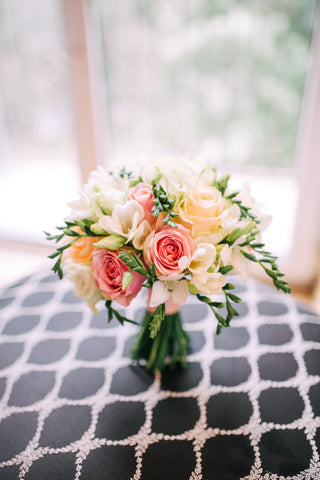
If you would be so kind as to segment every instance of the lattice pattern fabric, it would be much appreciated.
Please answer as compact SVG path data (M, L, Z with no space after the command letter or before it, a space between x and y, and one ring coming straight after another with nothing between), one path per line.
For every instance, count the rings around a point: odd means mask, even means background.
M71 291L69 281L59 282L46 272L40 272L3 291L0 300L1 323L0 352L0 479L93 480L172 480L219 480L243 478L247 480L320 479L320 323L318 317L298 306L292 297L286 296L253 281L237 287L244 301L239 305L240 317L219 336L215 335L215 320L204 305L191 302L182 308L183 321L193 341L186 371L167 371L154 377L145 371L142 366L131 366L130 353L136 331L133 325L120 326L115 320L108 325L105 309L95 316ZM144 297L136 299L126 312L130 318L141 319L145 308Z

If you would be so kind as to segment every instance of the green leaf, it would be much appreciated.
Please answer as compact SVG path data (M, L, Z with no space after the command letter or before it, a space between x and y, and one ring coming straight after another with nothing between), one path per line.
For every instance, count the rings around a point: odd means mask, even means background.
M154 262L149 266L148 274L148 278L149 277L151 282L154 283L154 282L156 278L156 274Z
M135 252L134 252L132 256L129 252L125 251L121 251L119 254L119 257L124 264L130 268L144 276L148 277L148 273L143 263L139 258Z
M49 254L47 258L53 259L59 255L59 253L60 252L56 251L50 255Z
M159 331L162 323L165 317L165 304L163 303L157 307L155 311L152 315L152 318L149 324L150 333L150 337L153 339L155 338Z

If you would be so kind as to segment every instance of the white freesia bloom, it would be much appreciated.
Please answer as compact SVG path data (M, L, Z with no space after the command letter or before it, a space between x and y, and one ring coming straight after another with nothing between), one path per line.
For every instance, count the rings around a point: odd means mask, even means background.
M190 281L192 285L193 285L202 293L206 295L214 295L220 293L222 288L226 283L225 276L220 273L209 273L205 272L197 275L193 275Z
M101 213L100 216L105 212L105 214L111 214L113 209L115 205L124 203L124 192L120 190L114 188L110 188L105 191L101 191L94 196L96 196L97 204L100 208Z
M132 241L136 234L138 228L144 217L144 211L143 207L134 200L131 200L122 205L117 203L113 209L112 216L105 215L100 218L99 223L100 227L106 231L111 234L117 234L122 236L126 238L126 243Z
M151 233L152 229L148 221L147 220L143 220L139 225L137 229L136 230L135 235L132 242L133 246L138 250L143 250L144 246L144 243L148 235Z
M243 256L240 251L240 247L236 246L232 248L231 257L229 261L229 264L233 266L233 270L229 274L235 275L239 275L242 279L243 281L247 281L247 280L249 276L250 265L250 261Z
M112 175L109 173L109 169L103 168L102 166L98 166L96 170L91 172L89 178L88 182L85 186L87 190L94 192L107 191L111 188L118 190L122 192L126 192L129 187L129 181L127 177L122 178L117 175ZM110 169L112 170L112 165ZM117 170L117 167L114 168Z
M79 194L79 198L66 204L68 205L68 206L72 211L65 220L68 221L73 221L91 217L92 213L89 196L84 192L80 191Z
M74 263L69 264L65 264L65 268L68 279L73 282L75 286L74 291L75 295L80 297L86 301L91 310L95 313L97 313L95 306L99 300L103 298L99 290L96 285L93 275L92 267L90 265Z
M168 194L170 196L178 198L183 192L187 192L195 183L195 179L197 179L203 167L199 165L199 162L189 161L185 159L173 157L168 157L166 158L151 159L147 166L144 166L143 173L143 178L149 183L159 174L161 174L161 178L159 182Z
M231 257L232 249L228 244L225 244L220 253L220 259L221 261L223 266L227 266L229 263Z
M216 256L216 250L215 246L208 243L199 243L191 259L189 266L189 270L194 274L199 274L207 271L210 266L214 263Z
M241 236L235 243L234 245L230 246L226 244L223 248L220 253L220 260L223 266L229 265L233 267L233 270L229 273L232 275L239 275L243 281L247 281L249 274L249 261L242 255L240 251L241 247L239 245L243 240Z
M150 307L154 308L170 299L175 303L180 305L186 302L188 299L189 294L187 282L186 280L174 281L161 281L159 280L154 283L152 287L151 295L149 303Z

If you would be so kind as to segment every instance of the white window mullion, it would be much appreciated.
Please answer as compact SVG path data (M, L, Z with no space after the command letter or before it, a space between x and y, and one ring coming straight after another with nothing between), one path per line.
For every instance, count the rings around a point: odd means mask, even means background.
M309 71L305 85L296 150L296 162L298 189L299 194L296 215L296 219L288 272L289 278L292 277L292 283L305 286L314 282L319 274L320 260L320 8L318 8L315 20L314 34L312 40Z
M95 69L95 64L93 60L95 56L93 24L90 9L89 0L63 0L63 9L67 42L69 52L70 64L70 79L73 98L74 124L81 177L82 182L86 182L90 171L96 168L99 163L102 163L103 151L101 130L102 128L102 115L100 109L100 105L99 92L97 86L97 75Z

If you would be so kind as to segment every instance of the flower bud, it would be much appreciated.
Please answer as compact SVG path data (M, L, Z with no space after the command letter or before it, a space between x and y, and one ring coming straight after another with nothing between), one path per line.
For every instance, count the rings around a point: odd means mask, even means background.
M121 282L122 288L124 290L130 285L133 280L133 275L131 271L125 271L122 278L122 284Z
M110 235L104 238L98 242L94 244L95 247L102 248L114 251L119 249L120 248L125 244L126 240L123 236L114 234L115 235Z
M90 230L94 233L98 235L105 235L107 232L101 227L100 226L98 222L96 223L95 223L90 226Z

